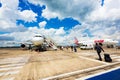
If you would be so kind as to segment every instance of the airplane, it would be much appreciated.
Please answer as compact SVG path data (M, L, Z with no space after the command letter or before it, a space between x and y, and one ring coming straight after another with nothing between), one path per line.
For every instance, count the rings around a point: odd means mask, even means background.
M57 47L55 43L52 39L48 38L43 35L39 34L36 34L31 40L31 41L36 48L40 51L42 51L40 50L45 51L49 49L47 48L52 48L53 50L57 50Z
M80 48L83 49L94 49L95 42L96 43L100 43L104 46L108 48L115 48L119 42L117 40L107 39L96 39L94 40L84 41L80 41L79 44L81 44Z
M45 51L49 49L50 48L54 49L52 50L57 50L57 47L55 43L52 39L48 38L43 35L39 34L34 34L36 35L32 37L31 40L29 40L25 42L21 42L20 45L21 43L21 48L25 48L28 47L28 49L35 49L37 51Z
M109 39L97 39L99 40L94 40L94 43L102 43L104 45L113 45L113 46L119 43L117 40Z

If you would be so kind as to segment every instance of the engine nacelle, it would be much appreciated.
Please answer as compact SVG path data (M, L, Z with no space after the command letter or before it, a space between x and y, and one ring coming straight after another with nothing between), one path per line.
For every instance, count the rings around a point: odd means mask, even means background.
M25 48L27 46L25 44L21 44L21 48Z

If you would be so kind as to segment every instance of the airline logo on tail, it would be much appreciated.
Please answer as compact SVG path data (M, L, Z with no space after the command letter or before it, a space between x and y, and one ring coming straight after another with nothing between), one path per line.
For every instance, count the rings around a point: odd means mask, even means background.
M74 38L74 42L77 46L79 43L77 42L79 42L77 38L75 36Z
M105 41L103 40L94 40L95 43L103 43Z

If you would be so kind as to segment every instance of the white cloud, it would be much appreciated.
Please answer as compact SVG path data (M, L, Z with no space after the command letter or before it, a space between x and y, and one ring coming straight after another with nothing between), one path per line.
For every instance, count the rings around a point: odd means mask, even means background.
M116 27L119 27L119 23L115 21L120 19L120 14L119 16L120 12L120 1L118 0L115 1L111 0L105 0L105 2L103 3L105 3L103 7L99 4L102 2L92 0L88 1L84 0L78 1L80 0L68 0L70 1L64 0L65 1L57 0L58 1L51 0L53 1L48 1L44 2L44 1L42 2L46 3L46 4L51 12L55 12L59 13L60 17L66 17L73 16L71 17L80 21L81 22L82 20L82 26L77 25L79 26L77 28L76 26L70 31L70 35L67 36L73 37L74 36L78 36L76 37L83 39L81 38L85 39L87 37L82 37L83 35L87 35L87 33L83 33L84 30L89 29L92 35L94 35L94 37L98 38L100 35L102 39L103 38L108 38L117 39L119 38L114 36L116 35L117 37L119 32L120 35L120 32L118 28ZM116 23L115 24L115 25L112 24ZM110 36L111 34L111 38ZM89 40L89 37L88 38ZM120 38L119 39L120 41Z
M7 0L1 0L2 6L4 8L8 8L14 10L16 10L19 2L19 0L11 0L13 1Z
M23 10L25 11L20 12L22 11L18 12L19 18L20 19L25 20L23 21L29 22L36 21L36 16L38 15L33 12L34 11L28 10Z
M59 28L56 32L55 35L64 35L65 34L64 27Z
M30 27L27 29L23 26L25 25L16 25L16 21L17 19L21 19L29 22L36 21L36 16L39 16L31 10L25 10L21 12L17 10L18 6L18 0L11 1L9 0L2 0L2 6L0 9L0 23L1 23L0 27L0 31L6 31L10 32L15 31L12 33L8 34L4 34L4 35L9 37L13 37L18 41L24 41L31 38L35 33L39 33L50 37L59 43L62 42L67 39L72 41L75 36L80 40L87 40L91 39L89 36L88 38L88 33L83 33L87 28L93 36L94 35L92 38L99 38L97 37L106 38L110 38L120 40L119 33L120 35L120 22L119 24L120 16L120 2L119 0L113 1L115 0L105 0L105 3L103 7L100 6L100 2L97 0L74 0L41 0L30 0L28 1L37 5L39 4L42 5L46 5L46 9L42 11L42 17L44 17L48 19L58 17L59 19L69 17L79 20L82 24L83 25L78 25L74 26L71 30L67 31L71 34L64 35L66 34L66 31L64 31L64 27L62 27L58 29L51 28L49 29L45 29L46 22L44 21L40 23L39 24L40 28L36 27ZM82 36L86 35L86 37L84 37ZM19 31L24 31L22 32ZM118 23L117 21L118 19ZM22 30L19 30L20 29Z
M40 28L44 28L47 22L45 21L39 23Z
M51 12L49 9L45 8L47 9L43 10L42 16L48 19L49 21L49 19L58 17L61 18L60 14L56 12Z
M112 0L105 0L105 4L102 8L101 6L96 8L93 12L92 11L90 15L88 15L88 18L93 21L106 20L113 20L120 19L120 14L119 16L120 12L120 4L119 6L120 2L119 0L114 1Z
M59 17L59 19L62 19L66 17L71 17L78 20L83 20L87 14L88 15L96 6L97 4L98 6L99 1L89 0L90 1L82 0L78 1L80 0L68 0L70 1L66 0L56 0L58 1L54 0L49 0L51 1L47 0L43 0L43 1L38 0L34 1L36 0L30 0L28 1L37 5L39 4L42 5L46 5L46 9L44 10L43 11L42 16L43 16L48 19L52 18Z
M36 14L32 11L31 10L27 10L20 12L18 9L19 0L12 0L14 1L6 0L1 0L2 6L1 8L0 6L0 25L1 23L0 27L0 31L3 32L7 32L22 31L22 32L27 29L22 25L23 26L19 25L16 25L16 20L21 19L29 22L34 21L36 21L36 18L37 14Z
M30 3L32 3L36 5L42 5L40 6L46 5L46 8L43 10L42 15L43 17L48 19L48 20L52 18L56 18L57 17L62 18L62 16L58 13L60 12L52 11L47 7L51 7L52 6L48 6L47 3L43 2L45 1L35 0L29 0Z
M1 26L0 24L1 28L0 26L0 31L4 31L2 30L7 31L8 31L8 28L10 31L10 28L16 28L16 19L17 17L16 12L18 4L18 0L11 1L7 0L1 0L2 6L0 9L0 22Z
M2 26L1 29L12 28L14 28L16 24L12 23L11 21L7 21L6 19L6 21L0 20L0 25Z
M120 35L120 31L118 30L117 29L115 26L111 26L107 28L102 28L96 31L92 32L93 35L98 36L98 38L102 38L107 39L108 38L109 39L113 39L120 40L119 33Z
M54 29L52 28L48 29L35 27L28 27L30 28L26 31L22 32L15 32L7 34L3 34L2 36L4 36L13 37L15 41L22 42L23 41L24 42L28 40L31 40L34 35L35 37L35 34L40 34L44 35L49 38L49 37L55 41L56 43L60 43L61 42L62 43L64 39L64 38L60 36L65 34L65 30L64 32L63 27L58 29Z

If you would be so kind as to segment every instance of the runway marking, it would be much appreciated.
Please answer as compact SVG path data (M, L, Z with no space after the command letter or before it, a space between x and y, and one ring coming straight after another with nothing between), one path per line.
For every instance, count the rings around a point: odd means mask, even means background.
M116 57L118 55L111 55L111 57Z
M97 55L96 53L92 53L88 52L89 53L77 53L80 54L85 54L80 56L81 57L83 57L89 60L95 61L99 62L98 61L98 60L88 58L86 57ZM120 56L112 54L113 55L110 55L113 60L113 61L117 62L115 61L120 61L119 58L120 60ZM99 61L100 62L104 64L110 64L107 62ZM104 55L100 55L103 57L104 59ZM113 62L113 63L114 63L115 62Z
M5 76L15 74L19 73L19 70L15 70L17 71L9 71L0 73L0 76Z
M1 65L0 68L11 67L22 66L26 63L20 63L18 64L9 64Z
M115 56L113 57L111 58L113 59L120 58L120 56Z
M22 56L18 57L10 58L5 59L7 58L3 59L0 59L0 65L5 64L11 64L14 63L12 64L21 63L26 63L28 61L29 57L30 56L26 57L28 56Z
M94 70L105 69L103 68L110 66L108 67L115 65L120 64L120 62L115 62L117 63L106 64L108 65L103 65L99 66L86 69L76 71L62 74L58 75L45 78L41 79L38 80L59 80L61 78L69 77L75 75L83 73L86 73L90 71L96 71Z
M16 74L18 74L23 67L28 61L30 57L30 56L23 55L23 56L16 57L10 58L8 58L0 59L0 80L14 80ZM13 77L10 77L11 76Z
M15 77L10 77L12 78L6 78L2 80L14 80Z
M83 77L75 79L76 80L85 80L89 78L93 77L107 73L115 70L120 69L120 67L118 67L105 71L98 73L90 75Z
M7 70L5 71L9 70L20 69L24 66L16 66L18 67L14 67L4 68L0 68L0 72L1 71Z
M96 62L104 64L110 64L106 62L100 61L93 59L81 56L78 57L85 59Z
M120 61L120 59L115 59L118 61Z

